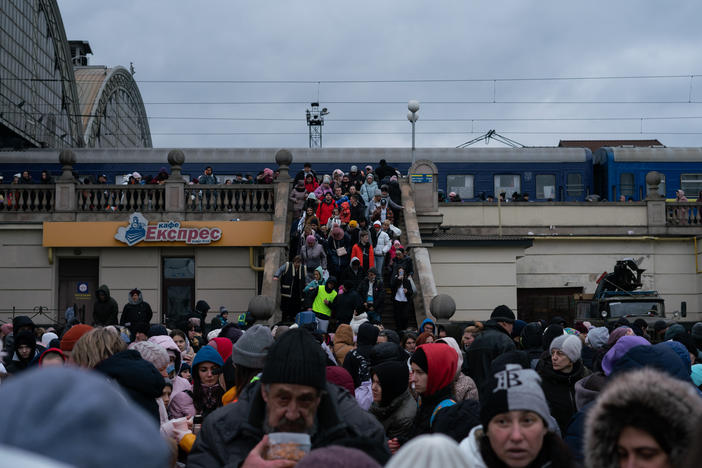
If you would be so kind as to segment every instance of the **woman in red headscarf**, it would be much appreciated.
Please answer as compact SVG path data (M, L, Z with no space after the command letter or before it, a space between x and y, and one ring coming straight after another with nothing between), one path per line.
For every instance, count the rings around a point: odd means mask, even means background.
M435 416L441 409L456 404L452 388L452 383L456 373L458 360L456 352L449 346L442 343L429 343L417 347L410 360L411 369L410 376L410 384L414 386L414 390L419 396L419 406L414 422L414 431L413 436L429 433Z

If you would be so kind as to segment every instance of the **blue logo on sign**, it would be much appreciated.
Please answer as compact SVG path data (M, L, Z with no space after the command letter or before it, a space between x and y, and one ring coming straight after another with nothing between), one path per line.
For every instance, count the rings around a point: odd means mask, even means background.
M125 243L130 246L132 246L142 241L146 236L146 229L148 222L142 214L138 213L133 213L130 218L129 225L127 228L123 227L119 228L115 238L120 241Z
M78 282L77 285L77 292L81 294L86 294L88 291L88 283L86 282Z

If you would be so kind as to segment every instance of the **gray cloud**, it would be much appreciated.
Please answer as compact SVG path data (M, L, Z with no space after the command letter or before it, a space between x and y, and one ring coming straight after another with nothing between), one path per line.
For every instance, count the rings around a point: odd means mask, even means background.
M642 75L670 75L702 73L697 64L702 63L702 33L698 26L702 5L691 0L672 3L635 1L574 3L558 1L485 1L401 2L396 0L344 2L301 1L283 2L234 2L221 0L195 3L158 0L108 3L83 0L59 1L68 38L89 40L95 53L91 64L122 65L136 64L136 80L353 80L563 77ZM555 145L559 139L658 138L668 146L700 146L702 135L672 135L699 132L702 119L643 121L643 131L669 134L638 134L642 126L640 117L671 116L702 116L702 104L550 104L546 101L688 101L690 79L650 80L542 81L497 82L495 92L496 101L538 101L531 104L434 104L429 101L492 101L493 83L453 83L196 84L140 83L156 146L306 146L305 103L317 99L330 110L324 129L324 146L407 146L410 142L410 125L405 119L407 99L421 100L417 146L456 146L491 128L527 145ZM430 119L580 118L635 117L626 121L549 121L437 122ZM155 102L273 101L304 101L300 104L260 105L159 105ZM207 117L288 118L296 121L245 121L161 120L163 116ZM216 136L158 135L162 133L207 133L211 132L297 132L293 135L226 135ZM331 104L330 101L399 101L395 104ZM693 79L693 100L702 101L702 78ZM338 119L392 119L397 121L343 121ZM389 134L341 134L356 132L393 132Z

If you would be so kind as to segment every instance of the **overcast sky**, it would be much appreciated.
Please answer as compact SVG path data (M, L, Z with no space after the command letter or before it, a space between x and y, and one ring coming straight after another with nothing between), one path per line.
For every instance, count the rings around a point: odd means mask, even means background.
M702 1L657 2L640 0L579 2L534 0L409 2L393 0L357 1L230 1L123 0L112 2L89 0L58 0L68 39L89 40L93 51L91 65L134 65L156 147L307 147L308 141L305 110L313 100L330 109L323 131L325 147L410 146L412 129L406 118L408 99L420 100L417 147L455 147L492 129L527 146L554 146L561 139L657 138L667 146L702 146ZM515 81L511 79L609 77L648 76L644 79L555 80ZM259 83L152 83L148 80L194 80L255 81ZM381 82L391 80L481 80L487 81ZM260 83L272 80L309 81L313 83ZM683 74L681 78L651 78Z

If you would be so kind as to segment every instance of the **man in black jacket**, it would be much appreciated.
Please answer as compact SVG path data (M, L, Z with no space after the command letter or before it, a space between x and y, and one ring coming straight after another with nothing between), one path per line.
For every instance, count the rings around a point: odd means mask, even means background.
M382 309L385 297L385 291L382 279L379 275L376 268L371 268L368 272L367 277L361 281L357 289L359 295L363 304L364 310L368 315L369 320L379 323L381 320Z
M475 382L478 388L481 402L485 395L485 385L492 376L489 375L492 361L502 354L517 349L511 337L515 316L512 310L503 304L494 309L485 325L485 331L478 336L468 349L467 356L469 363L470 376Z
M333 303L333 316L338 324L349 324L355 314L360 314L363 310L361 299L353 286L353 282L350 280L345 280L343 284L344 293L336 296Z
M153 314L152 310L149 304L143 300L142 293L139 289L136 288L129 292L129 300L127 304L125 304L120 321L120 325L127 326L134 335L134 327L136 323L144 323L149 324L152 318Z
M268 353L259 383L248 384L236 403L222 407L209 415L188 458L188 468L222 466L257 466L262 463L267 447L267 434L274 432L297 432L310 434L312 449L332 445L348 445L352 443L364 443L374 454L382 456L383 465L389 456L383 427L373 416L361 409L349 393L334 385L326 383L326 359L322 349L309 332L302 329L295 329L287 332L273 344Z
M96 326L100 326L117 325L118 321L118 305L114 298L110 297L110 291L107 285L100 285L96 293L97 299L93 309L93 321Z

